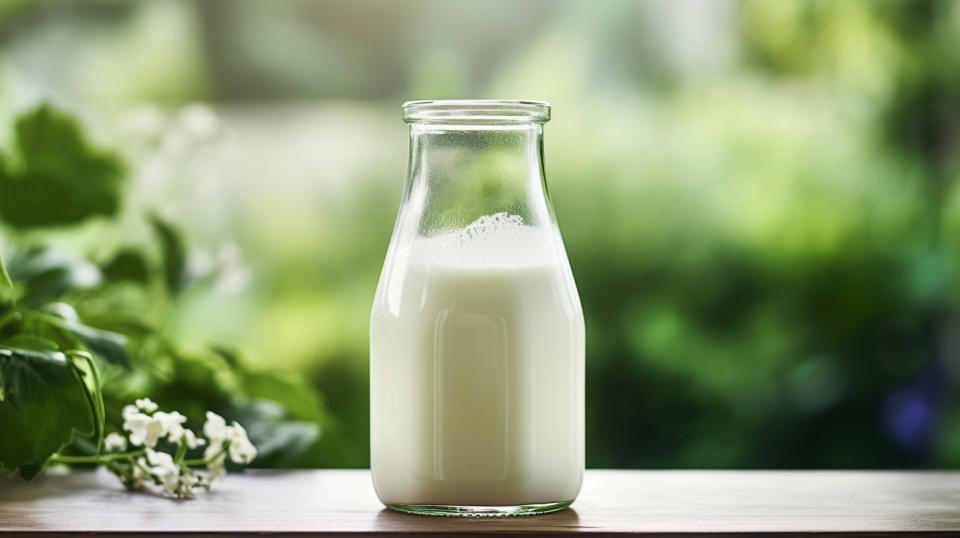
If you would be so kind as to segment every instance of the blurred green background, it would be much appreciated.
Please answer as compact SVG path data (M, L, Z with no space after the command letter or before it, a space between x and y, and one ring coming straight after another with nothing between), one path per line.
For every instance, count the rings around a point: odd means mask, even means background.
M119 249L141 249L155 262L161 250L170 285L170 258L181 246L184 272L207 276L158 306L157 287L88 290L69 297L86 320L125 310L150 320L183 349L229 346L199 370L179 358L149 374L116 374L114 399L146 394L167 405L200 398L247 402L221 412L238 415L279 402L292 421L283 431L249 428L263 455L259 466L368 466L367 330L369 309L394 220L406 167L407 136L398 105L408 99L475 97L544 99L555 107L545 133L547 176L587 319L587 465L593 467L687 468L960 467L960 282L960 1L912 1L456 1L160 0L1 0L0 16L0 147L11 148L15 118L45 101L76 117L92 143L126 162L119 207L74 225L19 226L15 214L71 206L77 193L56 189L21 199L17 182L1 183L0 244L15 258L36 244L53 245L92 260L109 277ZM156 365L165 352L145 344L136 350L142 364ZM271 457L263 443L300 445L288 454ZM225 382L219 372L232 366L246 373ZM153 218L183 238L173 243Z

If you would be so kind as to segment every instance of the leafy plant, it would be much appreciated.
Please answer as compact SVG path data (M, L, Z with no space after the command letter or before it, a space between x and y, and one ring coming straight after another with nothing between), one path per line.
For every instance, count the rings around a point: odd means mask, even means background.
M54 240L65 226L78 229L86 219L119 215L128 167L115 152L93 148L74 119L46 104L19 117L14 124L14 151L0 154L0 223L8 226L6 259L0 257L0 432L0 467L30 479L50 461L74 464L111 462L111 469L124 464L115 456L101 456L105 429L119 429L128 421L120 412L123 403L149 395L162 406L182 410L184 419L201 424L209 410L247 425L254 444L262 447L254 464L291 466L318 441L326 415L320 396L302 381L277 372L250 369L238 353L228 347L181 343L167 327L183 295L209 292L217 277L217 267L202 272L188 268L189 246L174 224L145 209L142 226L154 233L145 237L126 237L117 223L110 232L125 239L98 263ZM132 455L124 478L129 483L137 460ZM48 231L24 233L25 228Z
M105 415L99 372L93 353L105 361L127 364L126 341L121 335L92 328L81 323L72 308L62 303L50 303L41 308L30 307L29 294L20 296L0 258L0 292L5 296L0 308L0 428L4 433L0 442L0 467L18 471L25 478L31 478L38 472L47 458L71 442L75 433L92 436L98 447L103 435ZM30 279L35 294L44 295L48 285L63 286L65 282L82 283L82 279L71 280L72 271L47 267L34 273Z
M20 228L27 228L78 223L94 215L110 216L116 213L120 204L119 186L126 172L121 161L111 153L91 147L76 122L69 116L45 104L17 119L14 128L15 138L13 151L0 157L0 215L7 224Z

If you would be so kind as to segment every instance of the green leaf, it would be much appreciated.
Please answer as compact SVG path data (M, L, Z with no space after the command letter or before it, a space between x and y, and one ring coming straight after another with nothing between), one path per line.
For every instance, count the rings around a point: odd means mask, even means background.
M116 214L120 204L120 187L125 174L124 165L116 155L91 147L77 123L72 117L47 105L42 105L17 119L14 128L14 145L9 158L0 157L0 218L15 228L27 228L74 224L96 215L110 216Z
M118 251L111 260L101 267L102 273L107 280L113 282L118 282L125 281L143 284L147 283L149 276L149 266L142 252L133 248L125 248Z
M13 289L13 284L7 271L4 263L2 253L0 253L0 292Z
M130 358L127 352L127 340L123 335L90 327L76 321L51 317L48 322L70 332L82 342L84 346L101 358L108 362L130 368Z
M282 406L275 402L262 400L242 404L235 407L226 414L231 418L235 419L244 426L251 440L258 449L258 454L254 464L263 467L288 467L296 465L298 461L317 441L321 432L318 424L290 419Z
M235 350L223 346L215 345L210 347L214 353L223 359L231 369L236 369L240 364L239 356Z
M43 351L5 347L0 347L0 385L3 395L0 407L0 466L10 470L18 470L23 478L30 479L38 472L49 457L71 441L75 432L87 435L96 434L98 420L89 403L87 387L77 374L73 363L62 353L52 350Z
M40 352L52 351L56 351L60 349L56 342L33 334L21 333L12 336L0 341L0 346Z
M95 418L95 428L94 437L96 445L96 451L99 452L105 432L105 409L101 386L100 374L90 354L80 351L69 351L66 355L86 390L87 402Z
M102 276L97 266L82 258L66 251L50 247L34 247L15 254L8 266L11 277L27 289L20 300L24 303L37 307L56 299L70 291L95 287L101 283Z
M248 367L240 358L239 354L234 350L223 346L212 346L211 350L225 361L234 373L243 395L254 400L268 400L280 404L291 417L298 419L321 424L327 421L329 414L321 395L301 377L289 372L279 371L275 369L256 369Z
M329 417L325 404L319 393L310 385L294 375L275 371L239 369L237 374L245 395L252 399L270 400L282 405L293 418L319 423L325 422Z
M121 334L94 328L86 325L76 319L75 314L63 316L53 313L57 311L68 313L73 310L70 306L63 303L50 303L41 311L29 311L23 313L24 322L18 337L38 337L54 342L58 349L86 349L108 362L130 368L130 357L127 351L127 338ZM59 305L59 309L50 308Z
M170 224L154 215L150 218L154 231L160 241L163 263L165 283L169 292L174 295L180 292L187 282L186 261L186 251L183 240L179 232Z
M130 314L118 313L94 313L85 313L83 320L86 325L90 326L94 326L99 329L123 335L134 342L143 340L147 338L157 330L145 321Z

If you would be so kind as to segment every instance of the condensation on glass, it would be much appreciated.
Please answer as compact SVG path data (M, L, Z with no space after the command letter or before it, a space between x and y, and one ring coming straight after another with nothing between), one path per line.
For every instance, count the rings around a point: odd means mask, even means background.
M410 126L409 168L399 211L375 297L370 326L371 415L371 464L376 492L383 503L396 510L431 515L520 515L554 511L571 504L580 489L584 465L584 324L582 310L547 189L543 164L543 126L550 116L549 104L537 101L459 100L405 102L402 116Z

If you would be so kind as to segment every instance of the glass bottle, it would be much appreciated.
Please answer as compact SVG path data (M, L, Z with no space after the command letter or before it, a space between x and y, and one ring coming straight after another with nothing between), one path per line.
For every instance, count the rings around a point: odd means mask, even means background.
M579 492L584 466L584 324L582 310L545 183L542 140L543 124L551 117L549 104L537 101L453 100L408 102L403 105L403 120L410 124L409 166L399 211L372 308L370 328L371 410L371 465L375 489L382 503L398 511L436 515L517 515L550 512L569 506Z

